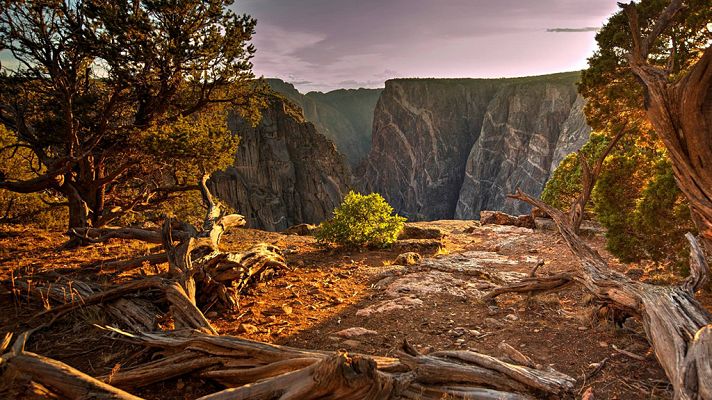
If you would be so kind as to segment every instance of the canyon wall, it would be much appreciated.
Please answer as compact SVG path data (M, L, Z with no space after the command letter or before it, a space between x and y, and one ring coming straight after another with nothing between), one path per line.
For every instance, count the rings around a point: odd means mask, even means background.
M580 75L575 72L533 77L502 79L397 79L388 81L375 109L371 151L357 172L360 189L381 193L398 212L412 220L457 219L478 219L480 210L500 210L511 213L528 212L528 206L505 197L519 187L538 197L554 166L567 154L578 149L587 139L590 132L582 112L583 100L577 95L575 83Z
M247 219L248 227L273 231L282 230L299 223L318 223L330 217L332 211L341 201L343 196L350 186L351 174L344 158L330 140L316 130L313 124L305 121L299 109L280 98L272 96L266 109L262 110L262 122L254 128L236 115L229 119L229 127L240 136L240 143L233 166L224 171L213 174L209 183L213 192Z
M371 144L371 133L374 110L382 89L340 89L325 93L319 92L300 93L294 86L279 79L267 79L267 82L273 90L279 93L302 108L305 119L313 123L318 131L334 142L338 150L344 155L351 166L355 167L367 157Z

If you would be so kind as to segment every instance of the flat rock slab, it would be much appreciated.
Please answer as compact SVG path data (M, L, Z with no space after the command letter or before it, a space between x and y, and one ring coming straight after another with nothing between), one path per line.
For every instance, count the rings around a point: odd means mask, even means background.
M420 306L424 303L422 300L414 296L404 296L396 298L382 301L360 310L356 311L356 316L367 317L375 313L382 313L397 310L408 309Z
M465 280L457 278L453 274L437 270L408 274L395 281L388 286L386 290L386 294L392 297L402 296L408 294L419 296L426 296L434 294L449 294L456 297L472 297L479 298L484 294L483 290L491 289L493 287L492 283L471 279Z
M384 294L391 298L357 311L356 316L369 316L375 313L381 313L418 307L423 304L423 298L438 294L445 294L464 299L470 298L475 299L480 298L495 286L519 281L527 275L522 272L502 271L502 266L519 264L523 261L494 252L484 251L468 251L468 252L423 259L420 265L416 266L408 273L399 277L387 277L378 282L373 288L381 290L385 289ZM536 262L536 258L528 257L525 262ZM465 274L464 278L458 274Z
M368 335L374 335L378 333L376 331L367 329L362 327L352 327L336 332L335 335L345 338L351 338L359 336Z

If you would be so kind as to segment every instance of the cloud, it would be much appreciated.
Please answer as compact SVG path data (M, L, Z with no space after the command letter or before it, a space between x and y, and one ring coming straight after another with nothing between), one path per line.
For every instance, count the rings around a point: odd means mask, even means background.
M580 28L550 28L546 30L547 32L562 33L584 32L596 32L601 29L600 28L592 27L584 27Z

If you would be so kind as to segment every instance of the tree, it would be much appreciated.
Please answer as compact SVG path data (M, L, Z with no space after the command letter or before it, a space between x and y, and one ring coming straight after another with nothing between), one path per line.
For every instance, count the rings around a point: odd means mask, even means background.
M589 100L586 110L589 123L596 129L602 124L623 119L640 124L641 132L645 132L645 124L652 128L664 144L671 160L671 166L680 189L689 201L696 226L710 249L712 244L712 104L712 49L709 45L712 35L709 24L712 19L712 11L707 0L680 1L647 0L639 3L621 4L623 11L613 16L596 37L600 48L589 61L589 67L582 75L581 93Z
M0 122L15 135L15 141L0 151L11 152L21 149L30 153L27 165L34 175L24 179L14 179L10 170L0 173L0 188L19 193L53 192L66 198L69 211L68 228L100 227L130 212L142 212L187 190L197 189L198 177L231 163L238 139L227 129L226 116L233 109L254 121L258 114L261 86L254 81L250 60L256 50L249 44L256 21L247 15L238 16L228 8L232 0L154 0L132 1L121 0L45 1L1 0L0 5L0 46L13 55L16 65L4 65L0 79Z

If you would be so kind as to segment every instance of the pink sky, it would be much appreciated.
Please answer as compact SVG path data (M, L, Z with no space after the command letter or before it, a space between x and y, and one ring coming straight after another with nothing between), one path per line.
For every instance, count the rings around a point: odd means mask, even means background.
M397 77L504 77L534 75L582 69L595 48L594 31L585 28L600 27L617 8L616 0L311 0L238 0L233 7L237 12L250 14L258 19L257 32L254 40L258 53L253 61L256 74L284 79L293 83L302 91L363 87L381 87L386 79ZM546 32L554 28L571 28L583 30L575 32Z

